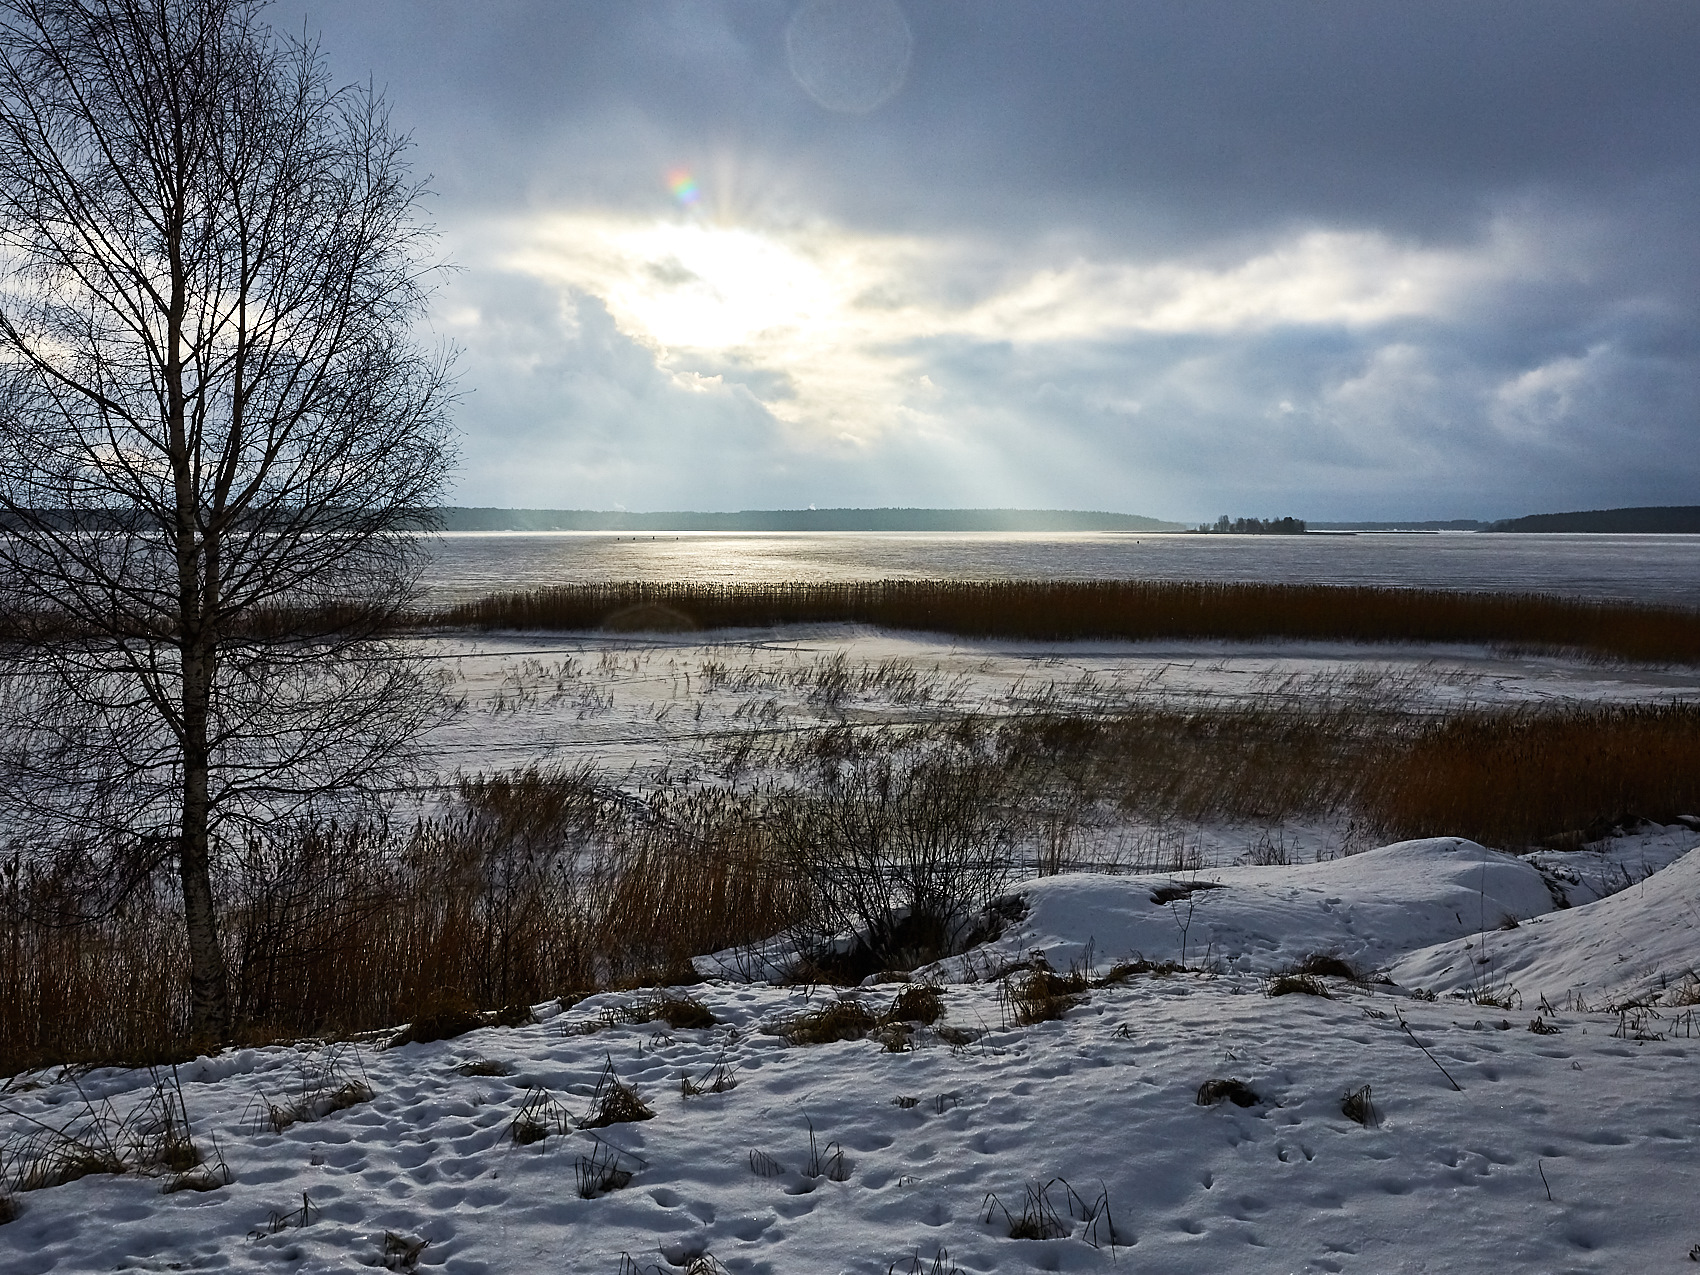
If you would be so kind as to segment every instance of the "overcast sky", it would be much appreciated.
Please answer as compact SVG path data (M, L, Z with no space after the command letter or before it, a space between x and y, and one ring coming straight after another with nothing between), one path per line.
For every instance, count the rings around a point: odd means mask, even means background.
M580 508L689 509L912 505L1101 508L1190 520L1223 513L1335 518L1494 516L1614 505L1700 503L1700 2L1437 0L1022 0L282 0L272 21L318 34L339 77L374 79L415 141L444 255L459 267L439 291L432 328L460 348L462 456L456 503Z

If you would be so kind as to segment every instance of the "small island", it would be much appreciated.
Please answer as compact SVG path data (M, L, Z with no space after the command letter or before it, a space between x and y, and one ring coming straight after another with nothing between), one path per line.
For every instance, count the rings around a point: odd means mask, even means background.
M1265 520L1254 517L1230 519L1227 515L1222 515L1212 524L1201 524L1191 530L1196 534L1303 535L1307 530L1306 523L1302 520L1289 517Z

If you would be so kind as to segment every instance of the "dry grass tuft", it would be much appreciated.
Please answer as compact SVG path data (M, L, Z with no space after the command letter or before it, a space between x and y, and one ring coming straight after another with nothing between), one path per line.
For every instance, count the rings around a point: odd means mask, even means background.
M1272 975L1264 983L1264 994L1268 997L1299 994L1331 999L1331 994L1319 978L1306 973L1286 972Z
M604 1128L614 1124L646 1121L655 1117L655 1112L644 1104L634 1089L619 1080L610 1057L606 1062L591 1100L590 1108L586 1115L577 1122L580 1129Z
M879 1020L855 997L840 997L818 1010L794 1016L780 1022L772 1031L793 1046L816 1045L864 1038L879 1025Z
M1355 968L1335 953L1315 952L1307 956L1290 972L1318 977L1334 977L1356 982L1361 981L1361 975Z
M509 1124L508 1135L515 1144L524 1146L540 1142L552 1134L565 1134L571 1125L571 1120L565 1108L543 1087L535 1086L529 1089L521 1106Z
M373 1098L374 1094L357 1049L346 1045L338 1045L307 1055L298 1063L296 1087L274 1100L262 1093L250 1103L244 1122L255 1132L280 1133L297 1123L315 1121Z
M818 1145L816 1134L812 1125L812 1120L808 1120L809 1151L803 1167L803 1176L812 1179L825 1177L834 1182L849 1181L850 1173L842 1145L836 1140L830 1142L823 1148Z
M1372 1101L1371 1087L1366 1084L1357 1089L1350 1091L1343 1096L1341 1106L1342 1114L1351 1120L1367 1128L1374 1128L1380 1121Z
M1107 1187L1102 1187L1096 1197L1089 1198L1080 1194L1062 1177L1044 1183L1034 1182L1026 1184L1020 1213L1012 1213L994 1194L988 1193L983 1204L983 1222L990 1223L999 1212L1003 1215L1011 1239L1049 1240L1065 1238L1073 1234L1073 1222L1083 1222L1081 1237L1095 1249L1108 1243L1113 1253L1120 1240L1111 1216Z
M728 1092L738 1086L735 1066L728 1065L722 1057L717 1060L702 1076L693 1077L687 1074L681 1077L681 1097L686 1098Z
M912 1254L911 1262L902 1275L968 1275L965 1270L951 1261L948 1250L940 1247L929 1265L920 1258L918 1247ZM888 1266L888 1275L899 1275L896 1261Z
M415 1269L424 1251L431 1243L428 1239L409 1236L386 1230L384 1234L380 1263L384 1269L395 1271L411 1271Z
M80 1106L69 1119L55 1125L10 1111L22 1124L0 1147L0 1195L10 1200L10 1191L29 1191L61 1185L87 1176L138 1172L171 1174L164 1189L168 1193L189 1187L204 1191L228 1184L232 1177L220 1156L209 1165L194 1142L181 1086L174 1069L168 1075L155 1071L148 1095L123 1115L108 1101L94 1102L82 1094Z
M664 996L642 1008L649 1021L662 1020L675 1029L705 1029L716 1025L719 1021L703 1003L695 998Z
M465 1001L450 999L447 1003L441 1002L417 1018L388 1041L388 1048L394 1048L410 1043L425 1043L455 1038L485 1026L487 1020Z
M1035 955L1026 966L1003 977L998 994L999 1005L1007 1025L1024 1026L1063 1018L1067 1012L1085 1001L1089 980L1085 970L1071 966L1067 973L1057 973L1042 956Z
M913 1023L932 1025L942 1016L944 1008L943 994L938 987L928 984L917 984L905 988L895 998L892 1005L880 1019L882 1024Z
M1243 1109L1258 1105L1264 1101L1251 1088L1235 1078L1213 1078L1203 1083L1198 1089L1195 1101L1199 1106L1215 1106L1226 1100Z
M1184 971L1184 967L1173 961L1153 962L1140 956L1132 960L1116 963L1103 975L1093 982L1094 987L1106 987L1125 983L1135 976L1142 974L1149 974L1155 977L1167 977Z
M620 1150L598 1140L588 1156L580 1156L575 1162L575 1182L578 1198L591 1199L628 1186L634 1176L634 1171L625 1167L622 1162L624 1158Z

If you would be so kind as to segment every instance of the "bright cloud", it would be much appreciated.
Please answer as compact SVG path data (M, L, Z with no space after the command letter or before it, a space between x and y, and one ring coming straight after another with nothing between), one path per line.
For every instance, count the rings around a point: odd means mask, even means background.
M1401 244L1377 233L1309 231L1224 263L1081 260L1011 273L992 253L976 264L973 247L892 236L860 235L823 225L775 232L699 221L648 221L601 214L561 213L498 228L501 267L601 301L622 333L651 350L658 364L689 388L744 384L780 420L822 439L858 444L947 408L928 379L920 343L940 339L1021 346L1118 341L1142 334L1233 336L1292 326L1362 328L1402 318L1445 315L1475 289L1529 269L1529 252L1504 232L1473 249L1440 250ZM970 273L1000 281L967 296L928 283L939 260L967 261Z

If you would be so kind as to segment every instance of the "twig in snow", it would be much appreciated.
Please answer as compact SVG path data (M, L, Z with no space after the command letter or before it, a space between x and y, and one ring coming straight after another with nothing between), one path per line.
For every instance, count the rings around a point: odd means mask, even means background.
M1463 1092L1462 1088L1438 1060L1415 1036L1410 1026L1403 1018L1402 1012L1395 1006L1399 1024L1413 1042L1430 1060L1439 1069L1456 1091Z

